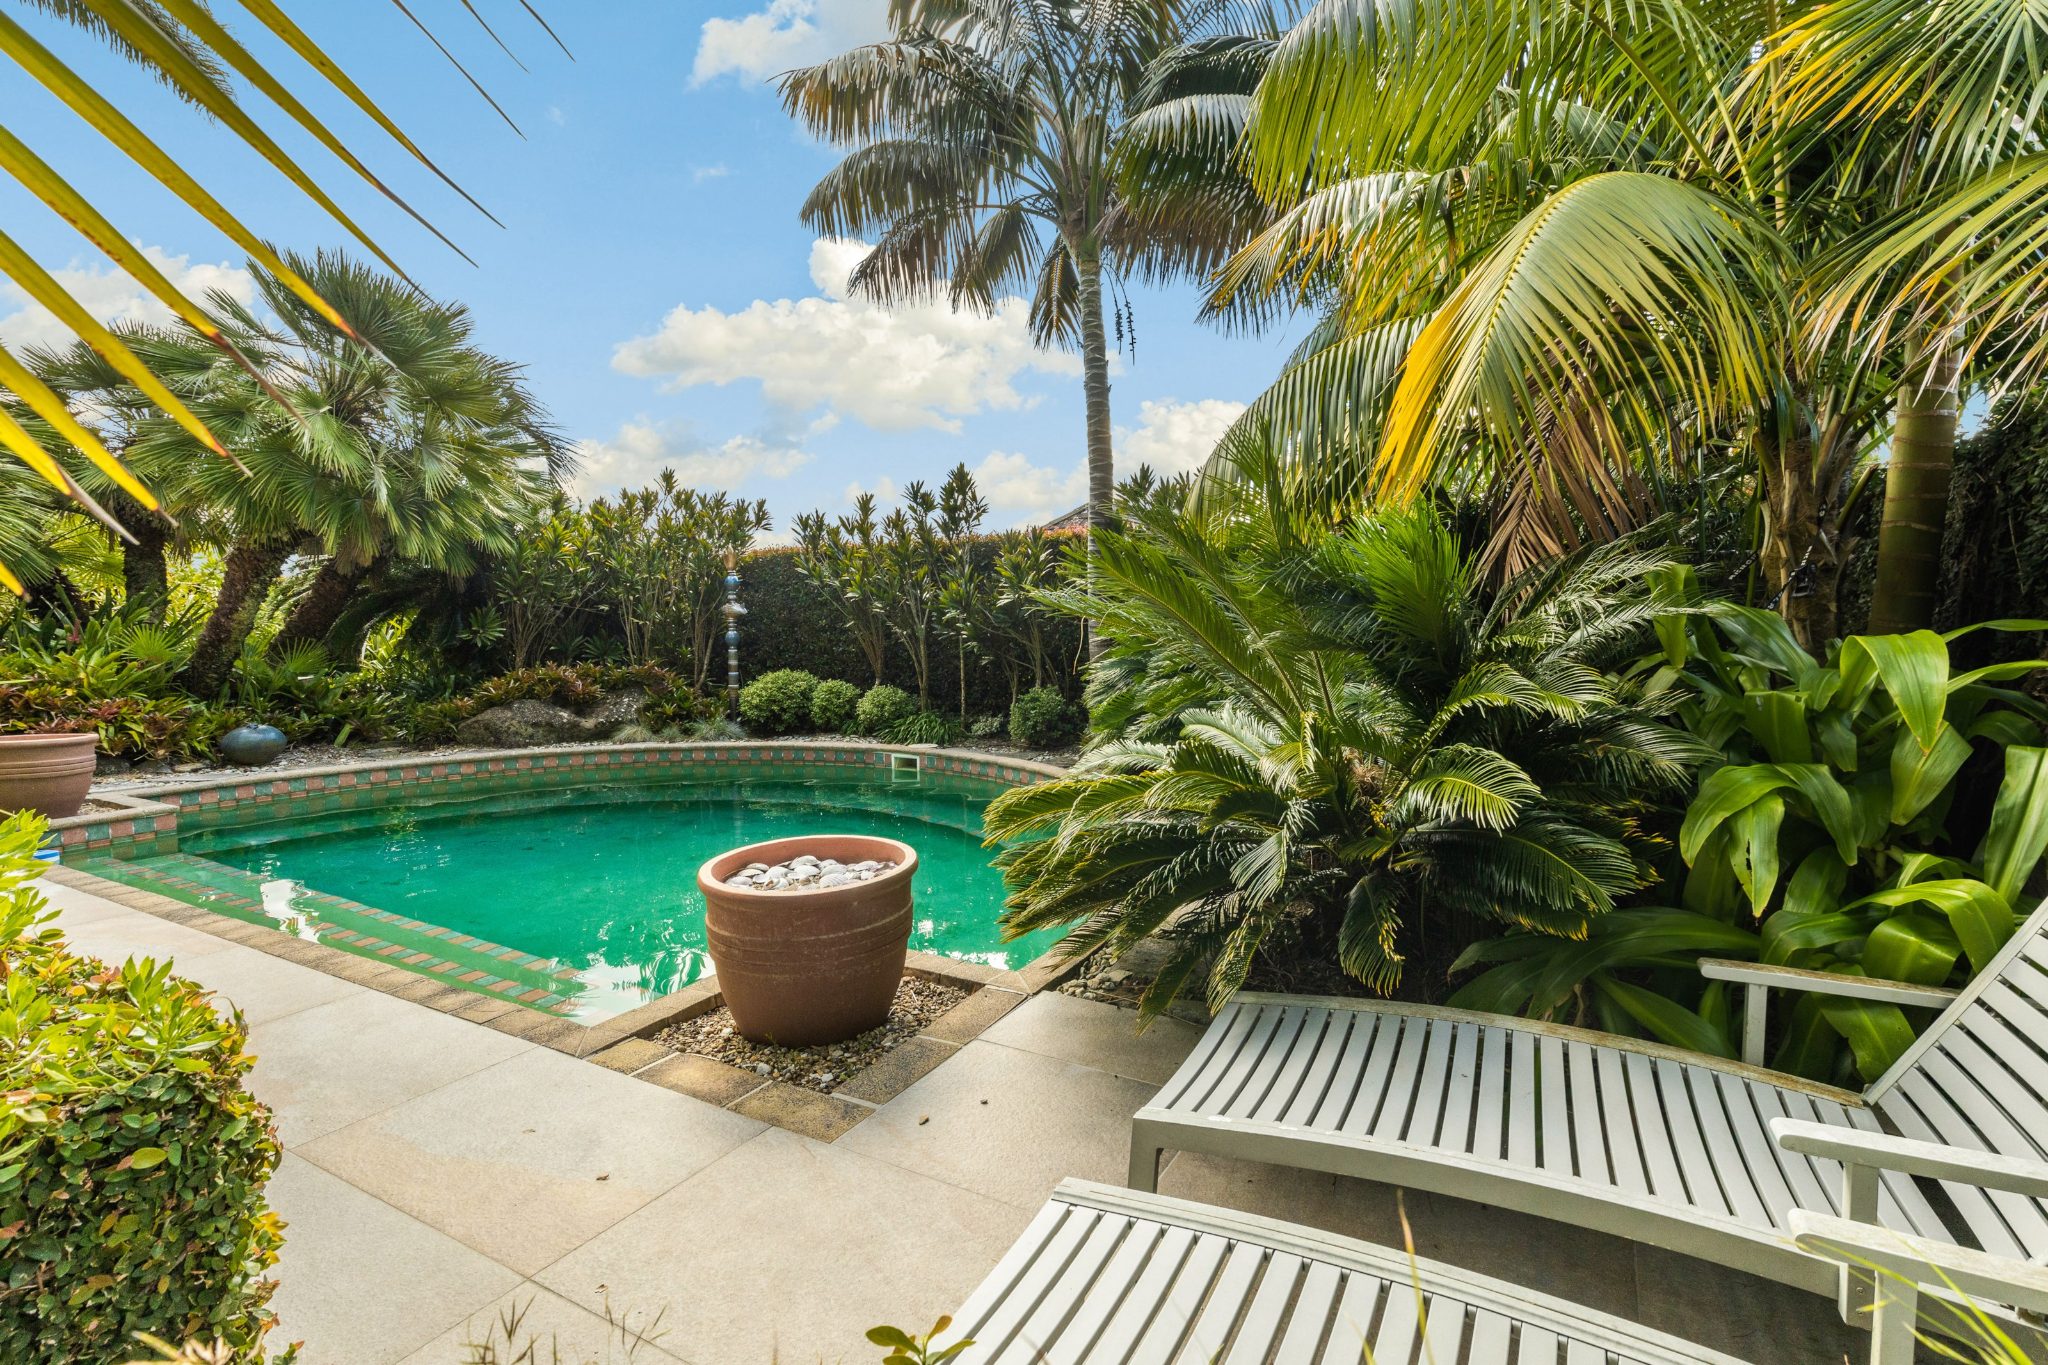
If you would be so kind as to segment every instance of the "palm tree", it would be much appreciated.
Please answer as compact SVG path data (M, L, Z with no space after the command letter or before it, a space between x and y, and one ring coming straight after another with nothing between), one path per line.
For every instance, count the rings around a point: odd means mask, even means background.
M182 100L251 149L395 273L399 268L251 114L234 81L244 81L358 176L442 236L374 174L290 88L218 21L203 0L20 0L23 8L82 30L172 89ZM66 105L118 150L234 242L308 308L346 334L351 324L277 253L99 90L10 15L0 12L0 57ZM0 423L0 448L119 532L120 523L94 500L58 455L73 448L129 499L128 507L155 512L156 498L19 358L0 346L0 389L40 420L49 436L43 439L17 421ZM112 263L253 378L258 368L214 317L175 287L98 207L11 131L0 127L0 169L73 226ZM137 391L182 428L198 449L232 460L222 442L119 332L102 324L20 245L0 232L0 273L33 301L47 308ZM318 84L339 93L407 152L479 208L280 7L268 0L242 6L253 19L321 75ZM461 70L455 55L400 5L415 25ZM20 592L18 578L0 563L0 583ZM490 28L473 6L464 6L488 32ZM488 101L489 96L464 69L461 73Z
M1196 27L1230 17L1225 7L1164 0L891 0L893 38L782 76L784 105L812 134L850 150L813 190L802 208L803 222L820 233L851 237L878 234L877 244L852 274L851 286L884 304L944 295L954 307L989 312L1007 296L1029 293L1031 334L1039 345L1078 346L1083 367L1090 526L1106 521L1114 494L1108 334L1104 302L1122 318L1123 273L1147 262L1200 260L1226 243L1215 220L1184 214L1175 233L1162 218L1147 226L1125 213L1114 162L1123 130L1146 96L1147 65Z
M1343 970L1382 993L1399 986L1423 919L1493 920L1578 937L1623 894L1648 883L1647 847L1634 832L1639 808L1684 780L1701 751L1655 719L1603 668L1649 628L1648 556L1618 543L1488 594L1457 538L1427 511L1376 514L1308 547L1293 546L1257 510L1216 519L1161 509L1130 512L1128 529L1102 532L1096 580L1045 595L1059 608L1102 623L1112 643L1091 681L1089 700L1099 739L1067 778L1000 796L985 815L990 840L1017 840L998 857L1012 889L1005 924L1014 933L1072 924L1064 952L1122 951L1155 933L1172 948L1143 1007L1161 1010L1206 961L1212 1009L1241 985L1262 949L1290 934L1331 932Z
M1889 434L1893 452L1875 629L1925 622L1958 382L1976 355L1999 355L2012 376L2034 372L2024 309L2040 267L2005 232L2038 206L2017 183L2040 141L2038 13L1993 0L1927 5L1871 0L1756 5L1743 0L1381 0L1328 0L1273 46L1244 118L1235 169L1271 207L1274 219L1218 276L1213 307L1256 318L1280 303L1316 307L1324 321L1218 454L1219 476L1240 450L1289 456L1285 483L1325 520L1371 497L1407 498L1431 481L1490 488L1523 510L1508 528L1552 539L1630 522L1629 482L1639 462L1682 465L1730 451L1753 471L1765 528L1762 565L1779 604L1809 647L1831 635L1845 524Z
M116 442L140 472L162 476L170 507L197 537L224 545L223 581L180 681L198 696L216 693L242 650L259 610L294 555L323 556L279 633L278 645L323 642L364 580L386 560L401 560L450 574L468 572L481 554L505 549L538 517L569 456L516 368L474 346L467 309L434 301L412 286L334 252L308 257L285 256L293 271L353 318L359 340L340 335L281 281L258 277L270 323L223 295L208 300L244 355L256 361L261 379L252 378L191 331L137 329L131 336L235 451L243 468L197 460L189 433L161 415L82 343L43 365L45 376L84 410L129 419ZM132 584L162 576L159 548L142 571L123 574Z

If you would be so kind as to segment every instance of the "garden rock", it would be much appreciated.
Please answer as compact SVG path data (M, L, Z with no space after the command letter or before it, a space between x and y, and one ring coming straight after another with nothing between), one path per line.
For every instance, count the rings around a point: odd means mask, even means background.
M611 690L588 712L588 721L606 737L615 738L620 730L641 724L643 711L650 696L644 688L627 686Z
M485 710L462 722L456 732L457 741L466 746L493 748L514 748L567 742L598 737L608 728L604 721L580 716L564 708L536 700L519 700Z

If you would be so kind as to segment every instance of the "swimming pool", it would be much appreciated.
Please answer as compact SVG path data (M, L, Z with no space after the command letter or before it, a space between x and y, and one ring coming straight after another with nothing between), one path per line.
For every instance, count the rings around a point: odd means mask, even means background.
M912 948L1004 969L1021 966L1050 948L1057 935L1040 933L1005 943L998 922L1004 889L980 834L982 807L1009 783L964 773L930 773L872 763L761 763L753 755L711 763L563 773L559 782L493 781L491 772L451 775L482 780L378 784L371 800L292 797L272 818L207 818L208 806L186 793L175 841L65 857L81 869L399 965L585 1022L608 1018L685 987L710 971L695 872L703 861L737 845L803 833L863 833L901 839L919 850Z

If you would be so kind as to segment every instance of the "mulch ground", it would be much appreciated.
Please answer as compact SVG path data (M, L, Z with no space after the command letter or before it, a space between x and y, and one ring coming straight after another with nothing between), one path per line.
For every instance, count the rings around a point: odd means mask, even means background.
M905 977L899 986L887 1023L844 1043L810 1048L792 1048L747 1041L738 1033L729 1010L723 1007L661 1031L653 1041L676 1052L703 1055L775 1079L828 1094L886 1053L910 1039L966 998L966 989L916 977Z

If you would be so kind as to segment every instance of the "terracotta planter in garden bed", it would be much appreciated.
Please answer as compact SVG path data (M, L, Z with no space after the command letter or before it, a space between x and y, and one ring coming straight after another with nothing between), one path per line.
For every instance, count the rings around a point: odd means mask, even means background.
M903 972L912 922L912 881L917 865L915 850L893 839L851 835L818 835L786 838L745 846L710 860L699 869L698 885L707 902L706 935L719 989L739 1031L750 1040L789 1046L809 1046L846 1040L884 1023ZM774 865L806 855L852 865L867 861L897 863L869 880L822 888L761 889L726 885L729 878L754 863Z
M32 809L54 819L75 815L82 806L93 781L98 734L88 731L82 733L0 734L0 814Z

